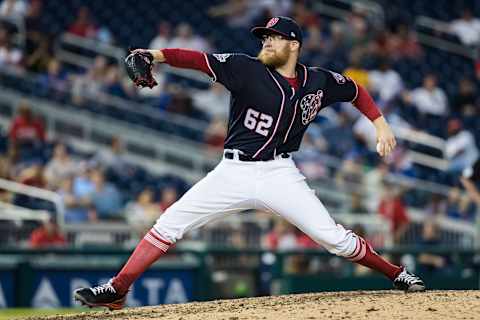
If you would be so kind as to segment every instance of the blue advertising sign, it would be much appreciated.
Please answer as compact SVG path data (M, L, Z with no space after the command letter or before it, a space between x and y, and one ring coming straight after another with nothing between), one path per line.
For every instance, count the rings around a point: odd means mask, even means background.
M88 287L106 282L113 276L112 272L101 270L75 271L53 270L38 270L37 268L33 282L33 291L31 299L31 306L37 308L62 307L68 307L78 305L73 299L73 291L80 287ZM161 271L151 270L143 274L134 284L127 297L127 306L133 306L156 305L170 303L183 303L193 300L194 284L194 272L189 270L169 271Z

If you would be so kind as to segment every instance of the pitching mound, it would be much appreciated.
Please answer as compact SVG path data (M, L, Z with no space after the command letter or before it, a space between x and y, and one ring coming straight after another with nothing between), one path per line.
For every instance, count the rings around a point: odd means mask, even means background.
M114 312L101 312L85 313L67 316L54 316L40 318L46 320L88 320L92 319L113 320L148 320L156 319L163 320L236 320L265 319L269 320L298 319L425 319L480 319L480 291L429 291L424 293L406 294L396 291L355 291L349 292L321 293L228 300L223 300L199 303L192 303L127 309Z

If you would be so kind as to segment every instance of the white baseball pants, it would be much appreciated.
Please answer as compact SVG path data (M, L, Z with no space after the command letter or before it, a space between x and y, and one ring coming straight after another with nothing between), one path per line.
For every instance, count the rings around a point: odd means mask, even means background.
M337 255L347 257L353 255L356 248L357 237L351 232L336 224L314 192L305 181L305 177L301 174L291 158L284 159L279 156L270 161L246 162L238 160L238 152L233 159L224 159L206 176L196 184L182 197L162 214L153 227L164 240L174 243L190 230L197 228L211 221L245 210L252 209L267 210L278 214L293 224L330 252Z

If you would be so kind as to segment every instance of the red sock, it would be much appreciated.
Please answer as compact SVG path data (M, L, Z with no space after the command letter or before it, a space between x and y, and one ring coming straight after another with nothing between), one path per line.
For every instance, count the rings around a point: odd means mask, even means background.
M112 283L115 289L121 294L123 294L127 292L134 281L152 264L161 256L165 254L171 244L160 237L158 233L152 228L139 243L125 265L121 270L114 278Z
M393 281L402 270L403 269L399 266L394 265L389 262L376 253L368 243L361 237L357 236L357 245L352 255L346 257L349 261L355 262L359 264L382 273L386 276Z

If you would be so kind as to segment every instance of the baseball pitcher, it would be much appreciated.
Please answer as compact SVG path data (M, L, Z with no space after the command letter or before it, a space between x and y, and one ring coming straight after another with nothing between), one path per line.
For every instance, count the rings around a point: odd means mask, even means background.
M421 279L400 266L393 265L377 254L363 238L335 223L322 203L308 185L292 159L292 153L298 150L305 132L320 110L335 102L350 102L372 121L376 129L378 154L384 156L390 154L396 143L392 131L367 91L350 79L340 74L323 68L305 66L297 61L302 47L302 32L297 23L288 17L274 17L263 27L255 27L250 31L262 41L262 49L256 58L243 54L212 54L180 49L145 50L141 49L133 50L126 59L126 67L129 75L137 85L152 87L157 84L151 74L152 63L166 63L174 67L199 70L225 86L231 92L230 113L222 162L165 212L140 242L120 272L106 284L90 288L82 288L75 291L75 298L87 306L103 306L113 309L122 309L128 289L138 277L188 231L198 228L211 221L248 209L266 210L281 216L296 226L331 253L380 272L391 280L395 288L408 292L425 291L425 285Z

